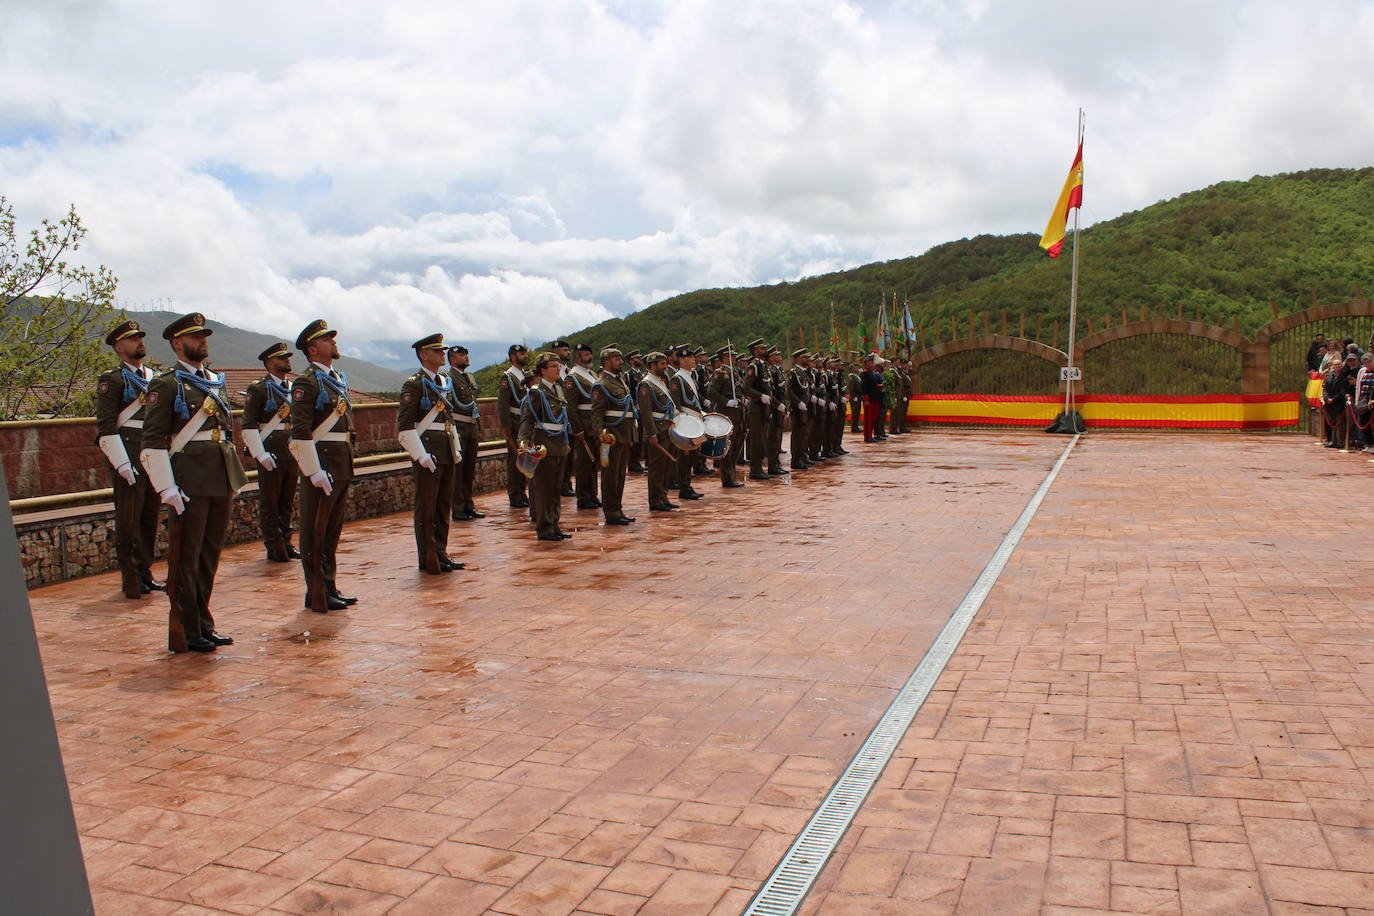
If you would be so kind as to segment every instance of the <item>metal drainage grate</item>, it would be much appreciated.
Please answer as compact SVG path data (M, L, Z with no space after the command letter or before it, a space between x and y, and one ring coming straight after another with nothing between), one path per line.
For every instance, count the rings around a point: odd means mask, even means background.
M1009 559L1080 436L1074 435L949 620L853 759L744 911L744 916L789 916L797 911L897 747L900 740L933 687Z

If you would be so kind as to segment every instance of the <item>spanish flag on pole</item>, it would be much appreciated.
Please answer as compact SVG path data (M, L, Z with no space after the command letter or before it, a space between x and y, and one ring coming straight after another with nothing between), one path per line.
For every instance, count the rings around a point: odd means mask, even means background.
M1039 244L1045 249L1050 258L1058 258L1062 251L1069 211L1075 208L1081 208L1083 179L1082 144L1081 138L1076 155L1063 188L1050 218L1046 229Z

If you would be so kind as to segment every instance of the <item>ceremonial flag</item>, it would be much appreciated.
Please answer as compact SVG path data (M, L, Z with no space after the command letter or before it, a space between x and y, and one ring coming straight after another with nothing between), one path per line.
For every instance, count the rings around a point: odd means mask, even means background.
M1050 258L1058 258L1062 251L1069 211L1075 208L1081 208L1083 178L1082 143L1081 138L1076 155L1061 193L1049 220L1047 227L1039 244L1045 249Z
M832 298L831 302L832 322L832 330L831 341L832 349L838 351L840 348L841 342L840 333L836 319L834 303Z
M903 338L909 350L915 338L915 329L909 309L909 300L904 300L903 307Z
M885 308L880 304L879 311L879 320L877 332L877 348L880 353L884 352L890 348L892 343L891 333L887 319Z
M858 341L861 345L861 349L867 350L870 342L869 332L866 324L864 321L862 313L862 307L860 305L858 322L856 328L856 333L858 337Z

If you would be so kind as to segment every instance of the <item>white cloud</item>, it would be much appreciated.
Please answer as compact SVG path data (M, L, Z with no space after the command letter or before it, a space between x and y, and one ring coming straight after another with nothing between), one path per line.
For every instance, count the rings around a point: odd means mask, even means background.
M251 0L231 6L115 0L108 3L63 2L7 10L0 42L0 189L29 221L75 204L92 230L84 254L113 267L131 301L161 299L285 335L320 313L356 342L419 335L433 329L474 339L546 339L649 304L676 291L796 278L880 258L908 255L965 234L1039 230L1070 159L1075 107L1088 109L1086 218L1099 220L1214 181L1306 167L1367 165L1374 138L1371 110L1373 6L1353 0L1303 7L1277 2L1163 0L1147 5L931 0L855 3L821 0L637 2L339 3L323 18L316 3Z

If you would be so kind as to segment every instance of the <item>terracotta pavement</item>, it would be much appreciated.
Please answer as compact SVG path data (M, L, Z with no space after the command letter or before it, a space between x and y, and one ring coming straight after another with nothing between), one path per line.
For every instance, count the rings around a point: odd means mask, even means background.
M564 512L573 541L545 544L499 493L480 500L487 519L455 526L452 553L470 568L439 578L416 571L408 515L349 524L339 585L362 602L328 616L303 611L299 569L265 562L252 545L228 551L214 598L218 623L238 643L211 656L167 655L164 598L128 603L109 574L30 593L98 913L739 913L909 674L1067 441L1034 432L935 433L899 436L783 481L724 491L710 478L697 484L708 497L669 516L644 512L643 478L632 479L626 501L638 524L604 529L596 512ZM1374 601L1363 588L1358 493L1368 465L1289 437L1107 435L1083 438L961 647L806 905L811 913L1199 912L1374 913Z

